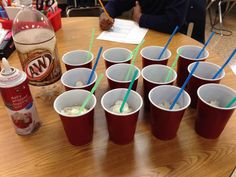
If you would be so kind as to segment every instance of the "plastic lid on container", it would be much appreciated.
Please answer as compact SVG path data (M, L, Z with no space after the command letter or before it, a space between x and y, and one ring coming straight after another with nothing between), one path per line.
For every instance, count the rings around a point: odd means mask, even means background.
M17 14L13 22L12 29L13 36L14 42L26 44L29 43L27 44L41 43L46 41L56 36L55 35L55 34L52 26L47 17L39 11L35 9L31 6L24 6ZM41 33L42 37L38 36L36 42L35 39L34 39L30 37L32 35L28 35L28 36L24 34L23 36L26 36L25 41L21 38L23 37L16 36L17 34L23 32L24 30L27 35L30 29L31 30L37 30L41 29L46 29L47 31L42 34ZM45 34L46 36L47 39L45 39ZM34 33L32 34L38 34L36 33L32 32Z
M6 76L12 75L15 71L16 72L15 68L13 68L11 67L6 59L7 58L2 58L2 62L3 68L1 72L1 75Z
M0 88L7 88L15 86L24 80L25 80L26 76L26 74L25 74L19 70L13 67L11 67L6 59L7 58L2 58L2 64L3 66L0 75Z

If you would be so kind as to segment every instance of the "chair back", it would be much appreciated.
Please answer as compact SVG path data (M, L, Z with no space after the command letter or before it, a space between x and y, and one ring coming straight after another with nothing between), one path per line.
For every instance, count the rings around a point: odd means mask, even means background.
M69 8L66 13L67 15L67 17L74 17L83 16L98 17L101 13L102 9L99 7L75 7L77 8L73 7L71 8Z

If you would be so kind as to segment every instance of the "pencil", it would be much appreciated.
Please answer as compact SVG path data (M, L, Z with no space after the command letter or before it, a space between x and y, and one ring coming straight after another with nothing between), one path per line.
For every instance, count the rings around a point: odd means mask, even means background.
M103 10L104 10L105 13L108 18L111 18L109 14L105 8L101 0L99 0L100 5L101 5Z

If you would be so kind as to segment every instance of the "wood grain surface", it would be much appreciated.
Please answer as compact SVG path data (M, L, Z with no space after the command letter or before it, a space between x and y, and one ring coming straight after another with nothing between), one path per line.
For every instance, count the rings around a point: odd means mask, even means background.
M77 147L72 145L68 142L58 115L53 109L53 100L49 101L45 101L41 99L35 99L37 108L42 124L41 128L35 133L29 136L20 136L15 134L14 129L1 99L0 104L0 176L21 177L44 176L57 177L61 176L96 177L161 177L165 176L190 177L228 177L236 165L236 112L233 114L221 136L215 140L211 140L205 139L197 135L194 130L194 121L196 117L196 110L190 108L186 111L182 121L176 138L169 141L162 141L157 139L151 134L148 120L150 115L141 109L137 126L134 142L127 145L122 146L114 144L108 140L108 135L104 112L101 107L100 102L101 97L108 89L108 85L105 77L96 94L98 102L95 111L94 137L92 143L81 147ZM95 38L100 34L97 18L86 17L62 18L62 28L56 33L60 60L63 54L71 50L82 49L88 49L92 27L96 28ZM168 63L170 66L176 54L176 49L182 45L191 44L203 46L187 36L178 33L173 39L169 47L172 53L172 56ZM146 36L144 46L155 45L163 46L168 39L169 35L149 30ZM126 44L95 40L93 50L95 56L100 46L102 46L106 49L112 47L125 47L131 50L135 48L135 45ZM225 77L221 83L236 89L235 76L227 66ZM21 68L19 60L16 52L14 52L9 59L10 65ZM225 61L219 58L209 49L210 55L207 60L220 65ZM103 59L101 59L97 69L97 73L105 73L105 68ZM137 91L142 95L142 78L140 77ZM141 58L139 55L136 64L141 69ZM64 72L66 67L61 63Z

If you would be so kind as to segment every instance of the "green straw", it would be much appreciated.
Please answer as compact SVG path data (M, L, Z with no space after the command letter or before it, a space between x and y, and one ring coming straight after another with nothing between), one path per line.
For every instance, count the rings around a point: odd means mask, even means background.
M226 106L226 108L230 108L236 101L236 97L234 97Z
M122 103L120 109L120 113L122 113L126 102L130 93L132 87L134 83L136 77L138 73L138 70L135 70L135 72L132 78L132 80L125 95Z
M99 86L100 82L104 76L104 74L100 74L99 77L96 82L94 86L89 94L86 98L79 110L78 113L79 116L84 109L87 104L91 98L93 94L97 88Z
M93 28L92 31L90 42L89 46L89 50L87 58L89 58L93 45L95 33L95 28Z
M171 66L171 69L170 69L166 78L165 81L166 82L170 81L171 73L172 75L172 69L173 71L175 67L180 55L181 55L182 51L180 51L177 55Z
M132 52L129 57L129 58L133 56L133 58L131 62L131 64L129 68L128 72L125 78L125 81L128 81L131 73L131 71L134 66L134 64L136 60L138 52L140 48L143 44L145 42L144 38L141 42L141 44L140 42Z

